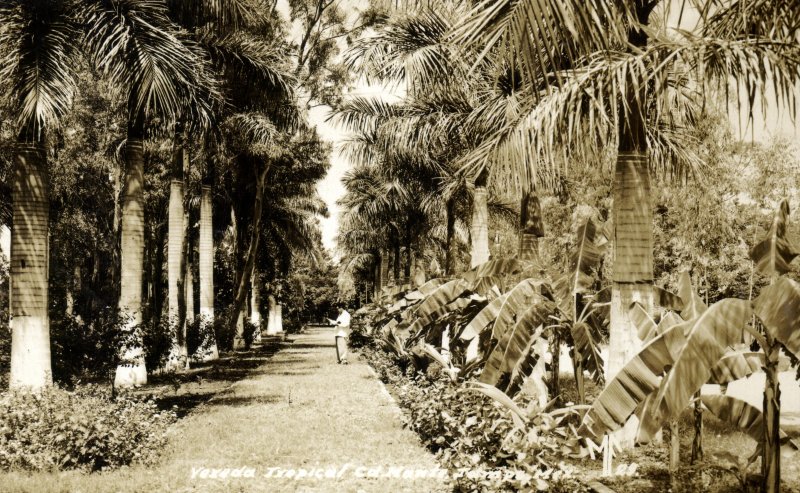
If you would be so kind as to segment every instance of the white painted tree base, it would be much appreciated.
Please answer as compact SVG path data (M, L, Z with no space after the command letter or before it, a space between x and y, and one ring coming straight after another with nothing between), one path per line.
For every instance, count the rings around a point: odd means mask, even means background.
M114 383L115 388L130 388L142 386L147 384L147 371L144 363L142 363L119 365L117 368Z
M9 388L37 390L52 384L51 357L49 331L49 325L47 317L17 316L11 320L12 340Z

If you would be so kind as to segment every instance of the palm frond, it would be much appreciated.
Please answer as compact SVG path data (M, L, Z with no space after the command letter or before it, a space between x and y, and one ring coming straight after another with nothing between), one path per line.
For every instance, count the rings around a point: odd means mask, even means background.
M209 72L195 52L187 46L188 41L184 33L170 20L166 6L163 2L154 0L93 0L87 4L82 13L82 21L87 28L86 40L97 67L110 78L113 84L125 90L129 96L129 111L133 114L155 114L170 121L189 114L191 109L208 120L211 103L201 96L204 91L198 84L198 80L207 80L204 74Z
M80 36L71 2L34 0L27 2L3 2L0 6L0 16L3 20L0 30L0 46L4 47L0 77L7 99L12 102L19 127L37 133L47 126L55 124L70 109L76 86L74 72L75 40Z

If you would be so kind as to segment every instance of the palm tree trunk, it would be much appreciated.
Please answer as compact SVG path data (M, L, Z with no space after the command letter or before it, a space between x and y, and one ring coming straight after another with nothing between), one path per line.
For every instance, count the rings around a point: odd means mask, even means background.
M381 252L380 259L380 288L378 292L379 294L382 292L383 288L387 286L389 278L389 257L388 252L384 250Z
M476 186L473 195L473 212L471 226L471 268L489 261L489 245L487 191L486 186Z
M613 189L614 251L609 356L605 371L606 382L610 382L613 377L638 350L641 344L635 327L628 316L628 308L634 301L638 302L650 313L653 309L653 215L650 200L650 178L647 152L645 107L639 103L646 99L642 87L638 95L635 91L634 84L630 82L626 105L620 105L619 143ZM628 38L633 46L642 47L647 46L647 34L641 31L631 30ZM641 22L646 25L652 6L637 2Z
M381 276L382 256L379 252L377 255L376 262L374 268L373 296L373 300L376 301L379 299L381 288L382 281Z
M190 367L187 333L189 328L194 322L194 280L192 267L193 263L193 247L191 231L191 225L189 211L185 212L185 253L182 267L183 271L183 298L184 302L182 308L183 322L180 326L182 330L181 339L181 357L184 364L184 368L188 370Z
M453 247L455 228L455 200L451 197L446 203L446 224L445 269L445 275L449 276L454 274L454 268Z
M212 192L210 184L203 184L201 190L200 210L199 255L200 308L200 332L202 336L200 348L200 353L196 357L201 361L208 361L218 359L219 355L216 339L213 328L214 320L214 292L213 269L214 256L212 202Z
M168 231L167 264L168 290L168 322L170 330L170 351L166 367L166 371L174 371L183 367L180 356L179 332L183 329L179 327L180 315L180 293L184 283L182 277L183 248L185 239L183 200L183 180L173 179L170 185L170 193L168 211Z
M541 213L541 209L540 202L534 190L524 192L521 200L520 229L518 256L521 260L532 260L538 257L538 238L544 236L544 228Z
M277 327L276 312L277 314L277 305L274 294L270 293L268 297L268 314L267 335L274 335L278 332Z
M263 170L258 173L256 188L256 194L253 209L253 219L251 227L250 241L244 267L239 277L233 305L233 318L230 322L231 327L238 326L238 320L242 315L242 311L250 282L250 278L254 265L260 237L260 226L263 207L263 196L265 185L266 177L269 167L267 164ZM234 339L234 349L239 349L244 347L244 340L241 333L238 330Z
M401 268L401 248L399 235L394 237L393 246L393 281L394 285L401 285L402 283L400 278Z
M254 267L251 280L251 307L250 322L255 326L254 341L260 343L261 341L261 322L260 301L259 278L257 267Z
M153 290L151 316L153 327L159 327L161 321L163 302L163 275L164 253L165 236L167 231L163 226L159 226L153 233L154 239L154 256L152 274Z
M184 172L188 155L186 151L182 125L176 124L174 140L174 151L168 210L168 241L167 262L168 292L168 320L170 331L170 351L165 370L170 371L176 371L185 367L186 363L182 358L182 340L181 333L185 330L181 321L186 319L181 313L183 304L180 299L184 296L185 256L186 228L189 222L185 219L184 201Z
M11 388L41 389L52 384L52 377L48 309L48 235L49 209L47 164L43 140L26 141L21 138L15 150L13 165L12 192L12 224L10 266L10 297L12 341L9 384Z
M125 147L125 168L121 198L121 204L120 279L120 296L118 306L121 315L125 320L123 327L125 343L116 372L114 383L115 387L132 387L146 384L147 380L142 339L138 329L142 323L142 282L144 243L144 202L143 198L144 176L144 156L143 152L144 120L143 115L138 115L129 121L127 140Z
M275 325L276 323L276 333L280 334L284 332L282 322L282 304L278 303L276 305L276 315L275 313L276 320Z

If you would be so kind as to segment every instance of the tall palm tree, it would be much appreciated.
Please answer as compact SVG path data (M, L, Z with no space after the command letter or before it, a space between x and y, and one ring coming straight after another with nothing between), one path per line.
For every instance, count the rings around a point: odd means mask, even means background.
M215 107L213 117L218 126L236 116L236 112L267 111L278 124L287 119L278 117L284 104L280 100L293 98L293 80L289 75L278 38L271 35L275 28L261 2L252 0L167 0L171 19L187 30L193 40L209 59L216 75L221 81L220 89L226 104ZM213 253L207 248L213 248L213 239L208 238L212 229L208 228L202 230L206 236L201 241L201 264L205 265L199 280L205 306L200 308L205 315L200 322L205 325L213 316ZM201 192L210 195L213 180L208 179ZM200 330L209 337L214 337L209 325ZM212 219L201 215L201 224L209 224ZM239 276L249 280L252 276L250 272L245 273L239 272ZM240 153L242 148L229 148L234 155ZM208 209L200 209L211 213L210 205ZM215 140L215 135L205 135Z
M186 288L185 283L187 270L186 265L186 235L187 223L185 219L186 213L184 209L184 174L188 164L188 153L185 142L186 138L182 122L176 122L173 158L168 208L167 276L168 292L168 322L170 329L171 344L166 367L167 371L184 370L188 365L188 359L183 358L183 348L185 344L185 320Z
M218 358L219 354L216 339L213 331L214 309L214 290L213 271L214 253L212 199L212 182L210 175L211 163L207 163L201 186L200 207L199 241L198 248L199 254L198 265L200 296L199 301L200 325L199 329L202 339L200 346L201 353L194 356L201 361L210 361Z
M165 123L175 122L178 118L194 113L197 121L207 119L210 99L203 96L212 90L213 85L203 61L187 44L169 18L165 3L153 0L95 0L88 3L83 14L87 32L86 39L98 66L127 97L128 123L124 154L125 164L122 195L121 258L121 288L118 308L127 319L124 330L128 337L115 378L115 386L126 387L144 384L147 380L141 338L135 330L142 322L142 275L144 231L143 183L144 169L143 143L149 118L157 116Z
M637 332L627 316L627 305L636 300L650 309L653 303L652 213L649 196L650 170L665 151L680 155L682 134L661 126L673 118L679 122L711 85L729 86L733 92L747 95L739 100L752 102L758 94L765 98L767 88L774 88L778 100L793 109L794 86L798 79L798 5L794 2L747 2L735 0L708 0L699 2L642 0L631 1L505 0L480 2L454 33L453 41L506 55L517 67L530 95L521 118L498 133L466 161L472 164L504 161L507 176L517 178L527 175L527 169L553 160L539 158L587 151L605 145L617 146L613 191L614 242L611 346L606 370L608 380L638 348ZM681 30L669 27L692 7L697 8L695 25L680 24ZM651 18L658 18L658 25L652 25Z
M48 258L49 188L46 145L46 131L57 123L69 108L76 84L71 62L74 52L74 40L79 32L74 18L73 1L0 1L0 19L4 20L0 33L0 49L3 54L3 68L0 77L16 120L17 139L14 150L11 191L12 203L12 220L10 309L12 336L10 387L37 389L52 384L48 311Z
M459 3L443 1L434 9L427 5L393 17L373 36L359 40L346 58L353 69L371 79L377 79L387 84L403 84L406 88L406 95L398 105L381 101L352 98L342 105L335 117L344 126L364 133L358 140L362 147L367 143L386 156L382 161L395 168L415 167L434 176L441 189L432 191L437 199L442 199L441 207L445 212L445 272L453 274L453 239L456 227L456 217L474 217L470 235L472 240L471 265L488 261L488 204L500 205L510 197L496 197L498 190L488 186L485 173L470 175L457 172L455 165L459 156L482 141L498 129L500 124L515 114L517 103L513 84L508 83L506 74L490 63L483 63L472 72L464 54L447 42L448 33L458 18L467 13ZM368 152L350 152L358 160L374 159ZM495 200L484 200L493 194ZM518 193L512 186L511 194Z

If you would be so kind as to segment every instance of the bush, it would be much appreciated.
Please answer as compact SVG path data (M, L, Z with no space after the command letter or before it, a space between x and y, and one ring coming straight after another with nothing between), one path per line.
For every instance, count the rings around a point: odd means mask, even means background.
M532 420L530 429L525 434L515 429L508 411L483 394L469 391L451 381L444 372L434 370L438 365L431 365L426 372L415 371L412 365L403 366L397 357L368 344L360 350L383 381L390 385L398 404L404 411L404 422L420 436L423 443L436 454L442 465L450 470L454 478L454 491L517 491L546 486L551 491L587 491L573 476L573 471L570 466L556 460L569 455L563 427L556 428L538 419ZM524 408L528 403L523 400L519 404Z
M51 342L54 380L62 384L72 384L75 380L108 379L116 367L121 338L115 310L108 309L98 312L93 321L88 324L77 318L65 316L59 319L51 318Z
M51 387L39 393L8 392L0 395L0 468L33 470L76 469L91 471L114 468L135 463L151 463L165 444L167 428L177 419L173 412L159 411L154 402L122 395L114 399L105 397L92 386L84 386L73 392Z
M77 381L107 380L112 377L119 362L119 355L125 346L137 340L134 335L140 339L145 351L145 364L148 369L160 368L165 364L170 348L169 328L165 318L158 325L148 322L136 328L133 334L124 332L126 321L116 308L107 308L96 313L91 322L87 323L76 317L65 316L51 319L51 342L53 357L53 374L55 382L70 385Z
M245 320L243 326L243 334L242 334L245 346L245 348L250 348L254 340L255 336L256 330L260 330L260 326L255 325L248 320Z
M230 351L232 348L235 335L235 330L229 325L230 315L230 309L224 309L220 315L215 317L213 327L219 351Z

